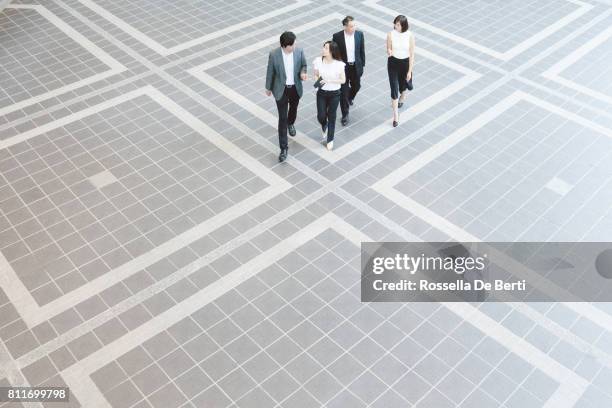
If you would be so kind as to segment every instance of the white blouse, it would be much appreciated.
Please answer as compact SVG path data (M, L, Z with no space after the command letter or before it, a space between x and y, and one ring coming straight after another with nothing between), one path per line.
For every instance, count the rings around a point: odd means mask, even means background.
M313 62L313 67L325 81L332 80L339 80L345 71L345 63L341 61L334 60L330 63L325 63L321 57L316 57ZM328 83L326 82L321 89L327 91L339 90L341 88L341 84L337 83Z
M392 56L398 59L404 59L409 58L410 54L410 42L412 35L411 30L401 33L396 30L391 30Z

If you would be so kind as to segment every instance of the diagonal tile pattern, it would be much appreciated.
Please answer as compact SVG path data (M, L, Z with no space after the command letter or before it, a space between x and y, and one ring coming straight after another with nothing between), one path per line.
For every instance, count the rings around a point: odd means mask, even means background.
M385 304L360 302L360 242L416 240L605 241L612 240L612 98L607 61L612 53L612 5L603 0L570 0L478 2L372 0L318 4L308 1L198 1L14 0L0 16L0 386L69 386L71 407L283 407L504 407L612 407L612 307L606 303ZM310 64L346 14L355 15L366 39L367 67L348 127L338 125L336 149L331 153L320 147L314 93L307 81L288 162L277 164L276 105L262 93L267 55L284 29L294 30ZM394 15L407 14L418 43L414 85L396 130L391 127L384 40Z
M0 114L5 114L43 100L47 96L57 95L64 91L75 89L125 70L124 66L42 5L10 5L0 17L6 38L2 46L3 61L1 74L3 79L0 96Z

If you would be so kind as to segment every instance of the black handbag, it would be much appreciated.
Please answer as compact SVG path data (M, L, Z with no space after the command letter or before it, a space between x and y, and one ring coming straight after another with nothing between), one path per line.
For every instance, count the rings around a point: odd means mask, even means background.
M413 83L412 81L414 73L413 75L412 73L410 80L407 80L406 83L406 88L410 91L414 90L413 89Z

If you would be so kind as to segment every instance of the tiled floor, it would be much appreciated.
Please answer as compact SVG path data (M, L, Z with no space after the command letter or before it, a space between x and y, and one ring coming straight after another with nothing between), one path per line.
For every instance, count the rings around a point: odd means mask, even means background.
M71 389L71 407L286 407L505 407L608 407L612 405L612 311L609 303L360 303L360 242L428 240L549 241L612 241L612 92L609 61L612 50L612 3L606 0L488 1L417 1L408 3L394 0L342 1L319 4L308 1L198 1L14 0L0 16L0 386L66 385ZM347 13L355 16L366 37L367 66L348 128L338 125L334 152L320 146L314 92L307 82L288 162L277 164L276 106L263 92L266 56L284 29L295 31L310 63ZM384 39L395 14L407 13L418 43L414 85L396 130L391 127ZM2 406L61 406L57 404L0 404Z

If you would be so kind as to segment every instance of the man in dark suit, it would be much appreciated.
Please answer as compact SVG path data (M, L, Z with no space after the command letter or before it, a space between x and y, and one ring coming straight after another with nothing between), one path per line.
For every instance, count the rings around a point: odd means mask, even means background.
M341 122L344 127L349 123L349 106L353 106L353 101L357 94L361 86L360 82L365 66L365 53L364 36L363 32L356 30L355 22L353 16L346 16L342 21L344 29L338 32L333 35L333 41L339 45L341 51L342 59L345 63L345 69L346 81L342 86L341 110L342 114L342 118Z
M302 81L307 79L307 65L304 53L301 48L296 48L296 35L291 32L284 32L280 37L280 47L273 50L269 53L265 88L267 96L274 95L279 115L278 128L280 151L279 161L282 162L286 160L288 152L288 145L287 130L292 137L296 135L295 123L299 101L303 93Z

